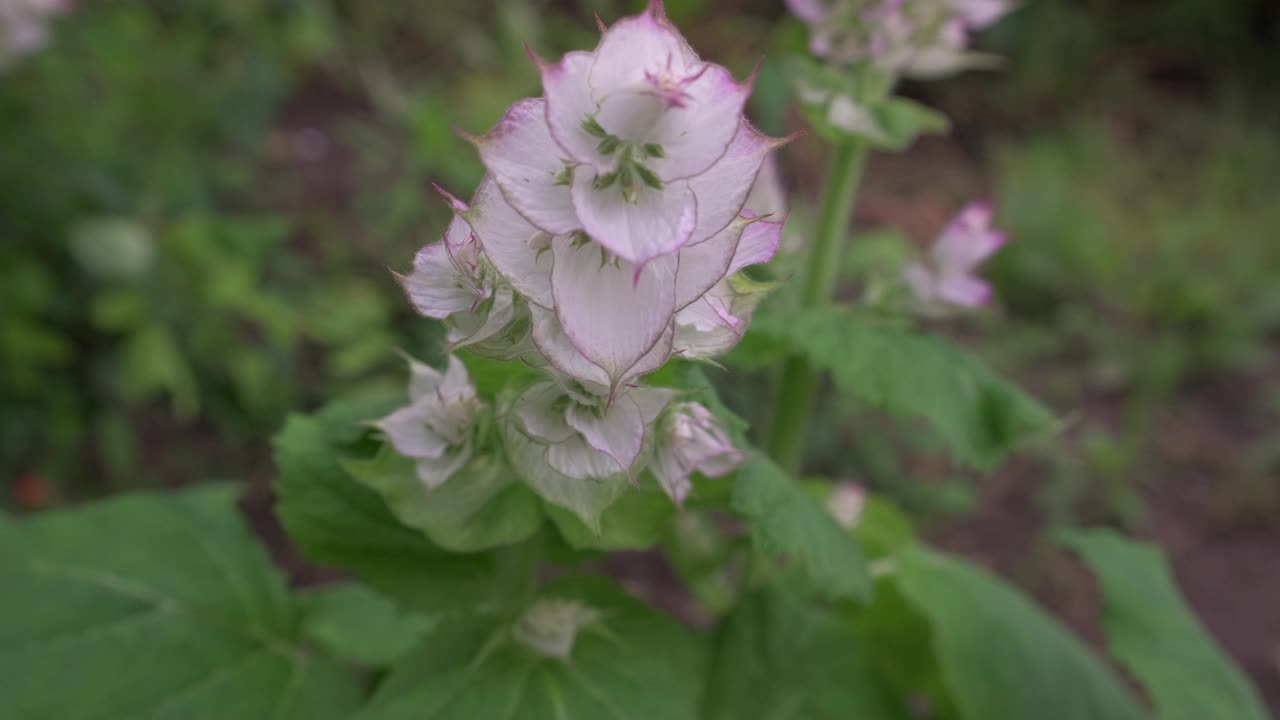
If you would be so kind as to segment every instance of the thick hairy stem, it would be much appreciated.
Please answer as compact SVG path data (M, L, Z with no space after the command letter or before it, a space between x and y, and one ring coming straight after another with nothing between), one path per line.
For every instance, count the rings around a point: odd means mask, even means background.
M801 283L800 307L805 308L821 305L830 299L839 275L839 269L867 153L866 143L858 141L838 147L828 169L816 231L807 248L807 261ZM817 371L803 356L791 355L785 361L774 407L773 420L767 448L772 458L784 469L793 474L799 470L803 457L808 426L820 377Z

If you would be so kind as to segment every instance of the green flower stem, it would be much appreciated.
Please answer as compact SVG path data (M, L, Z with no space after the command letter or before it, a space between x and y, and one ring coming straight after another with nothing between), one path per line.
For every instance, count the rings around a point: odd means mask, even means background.
M838 279L843 251L848 239L848 230L867 154L867 144L862 141L854 141L837 147L828 169L816 231L807 249L807 262L801 281L800 308L809 308L829 302ZM802 355L789 355L784 364L774 409L773 421L767 447L770 455L779 466L794 475L800 468L804 453L807 428L820 378L817 371Z
M518 609L534 597L538 588L539 576L544 556L544 528L524 542L496 549L494 557L496 579L495 586L495 600L498 606L508 610Z

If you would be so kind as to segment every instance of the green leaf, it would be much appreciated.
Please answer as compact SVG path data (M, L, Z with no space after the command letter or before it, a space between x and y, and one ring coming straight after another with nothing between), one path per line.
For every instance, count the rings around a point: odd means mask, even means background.
M866 560L856 540L830 516L820 501L791 480L778 466L761 454L754 454L739 471L732 499L733 510L747 518L754 543L765 552L782 554L800 565L821 593L830 596L863 599L868 598L870 583Z
M1063 541L1080 555L1098 577L1104 599L1104 624L1111 653L1144 685L1161 720L1200 720L1204 718L1230 718L1234 720L1266 720L1269 716L1256 692L1239 669L1218 647L1188 608L1173 579L1166 558L1157 547L1128 540L1110 531L1068 532Z
M475 552L516 543L526 539L536 532L543 519L538 499L502 462L491 456L475 458L441 486L429 491L418 478L413 461L399 455L389 446L384 446L374 458L366 460L346 460L342 464L357 480L379 493L397 518L406 525L421 530L436 544L455 553Z
M897 152L907 149L923 134L944 134L950 130L950 120L942 113L912 100L895 96L884 101L871 105L869 110L878 131L867 136L873 147Z
M565 541L572 547L579 549L604 550L643 550L652 548L660 542L670 527L676 509L671 499L652 482L647 482L643 486L630 489L602 514L599 533L594 532L572 513L555 505L547 504L545 509Z
M341 466L340 456L369 431L362 423L385 414L398 400L384 397L333 405L314 416L291 416L275 441L275 454L279 475L274 487L277 498L276 510L286 530L309 560L349 570L373 587L409 607L426 611L455 609L486 601L492 585L493 569L491 558L479 556L462 557L441 552L420 532L401 523L374 491L356 482Z
M1054 417L1037 401L997 376L980 359L934 338L918 335L899 328L878 326L856 316L851 310L832 306L758 318L752 331L780 340L806 355L813 363L832 372L839 388L895 415L927 419L961 461L981 469L991 468L1020 443L1053 427Z
M545 597L579 600L600 613L600 620L579 630L567 660L539 655L515 640L509 625L496 625L492 619L476 618L443 624L393 669L358 720L468 720L512 718L523 720L597 720L613 718L697 720L706 663L705 643L697 636L671 619L644 606L613 588L574 585L547 588Z
M226 718L346 718L359 702L360 686L344 667L303 647L298 636L300 609L267 557L238 517L232 488L214 486L173 496L127 495L93 506L40 516L7 531L0 564L0 644L0 717L28 720L117 720L121 718L221 719Z
M719 513L686 509L678 513L663 546L663 555L682 583L704 609L715 615L722 615L730 611L743 588L741 572L746 565L751 548L739 538L729 538L722 531Z
M303 596L306 610L303 628L306 637L336 657L361 665L380 666L389 664L402 656L422 639L434 622L424 616L402 612L386 599L363 586L352 584L342 584L313 590Z
M718 639L705 716L708 720L737 720L747 718L768 718L772 720L905 720L910 717L901 698L896 698L874 665L871 649L831 614L773 589L746 597L729 618Z
M877 556L896 553L915 541L915 534L911 521L898 507L882 496L876 495L868 495L857 523L853 531L860 544Z
M930 621L941 671L958 707L968 720L1031 718L1039 720L1136 720L1145 716L1118 678L1079 640L1020 593L997 578L957 560L916 547L899 555L898 576L900 590Z
M958 718L951 695L947 690L935 655L929 622L903 594L896 579L889 573L875 579L872 603L854 609L846 608L845 613L860 642L871 648L887 648L891 651L876 653L877 667L899 696L924 699L934 713L929 717Z

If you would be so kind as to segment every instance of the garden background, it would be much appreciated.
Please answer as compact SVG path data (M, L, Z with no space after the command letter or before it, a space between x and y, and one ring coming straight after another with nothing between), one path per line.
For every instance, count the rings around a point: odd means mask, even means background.
M453 129L483 132L513 98L539 93L524 42L548 57L594 43L590 14L612 19L639 7L623 0L185 0L104 0L71 6L50 24L47 46L0 69L0 475L5 513L32 513L132 490L231 480L245 484L244 509L297 583L318 582L327 574L300 561L271 519L272 437L291 411L310 410L339 395L402 384L401 349L434 361L440 357L441 328L414 315L394 279L421 245L437 239L449 215L429 187L472 188L483 168ZM1274 711L1280 710L1280 352L1280 99L1273 86L1280 63L1280 7L1269 0L1031 0L980 39L981 49L1005 58L998 68L904 89L953 117L950 134L922 139L904 154L872 156L846 256L851 275L899 247L895 235L923 247L963 203L989 196L1011 241L985 272L997 290L993 308L936 324L1056 410L1061 426L991 473L977 474L954 465L921 434L872 412L824 409L806 468L815 475L855 482L898 503L933 541L1014 579L1099 643L1097 603L1090 576L1050 541L1058 529L1107 524L1165 547L1190 603L1216 638L1251 676ZM780 57L805 45L805 29L775 0L667 0L668 13L702 52L742 76L766 56L749 115L765 132L781 135L806 127L787 90ZM802 243L825 158L819 140L806 136L780 153L792 211L788 235ZM762 426L773 379L745 347L727 359L719 389L736 412ZM629 587L677 613L689 611L664 590L664 569L639 556L614 561Z

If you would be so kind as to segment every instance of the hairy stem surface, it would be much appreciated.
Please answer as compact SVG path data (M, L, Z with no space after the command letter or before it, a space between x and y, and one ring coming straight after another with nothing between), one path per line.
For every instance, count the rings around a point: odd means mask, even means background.
M839 275L839 269L867 153L865 142L857 141L837 147L827 172L816 231L807 250L807 262L801 280L800 309L822 305L830 299ZM773 420L767 446L770 455L782 468L793 474L799 470L803 458L808 427L820 378L818 371L803 356L792 354L784 363L774 407Z

